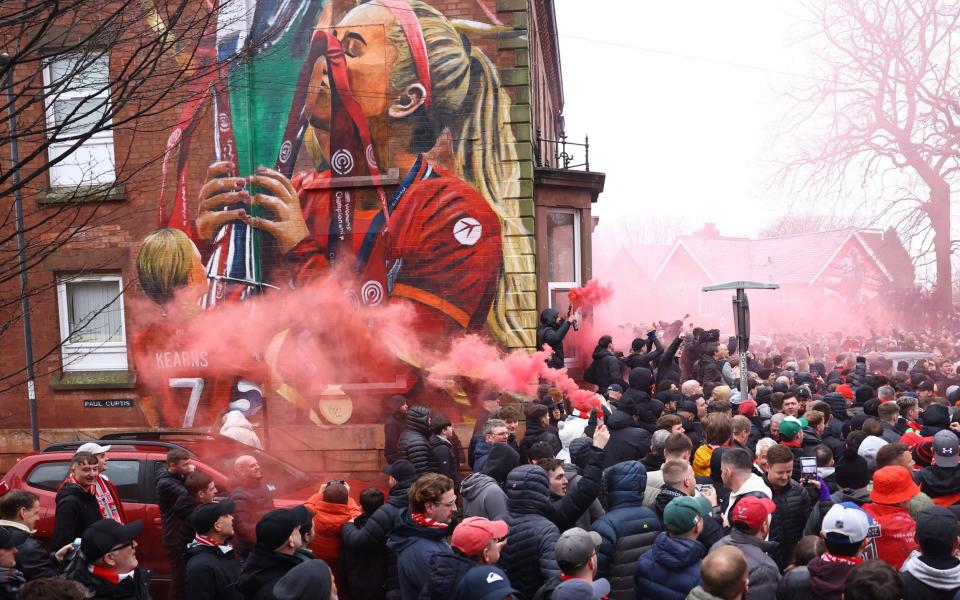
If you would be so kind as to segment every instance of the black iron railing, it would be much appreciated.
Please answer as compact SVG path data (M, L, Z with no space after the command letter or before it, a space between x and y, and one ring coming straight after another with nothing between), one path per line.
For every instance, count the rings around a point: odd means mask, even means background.
M586 171L590 171L589 160L589 137L586 135L583 143L568 141L567 135L562 131L559 135L559 139L553 140L544 138L539 127L536 131L535 158L536 166L568 170L582 168ZM583 148L583 163L571 164L577 159L572 152L575 147Z

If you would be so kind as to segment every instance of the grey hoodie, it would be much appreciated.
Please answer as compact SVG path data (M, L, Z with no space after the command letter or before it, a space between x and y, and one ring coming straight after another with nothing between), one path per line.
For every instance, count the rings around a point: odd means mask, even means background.
M702 586L695 586L689 593L686 597L686 600L723 600L718 596L716 596L704 590Z
M904 573L908 573L922 583L932 588L940 590L955 590L960 584L960 562L956 563L953 567L945 569L938 569L921 560L921 554L917 551L913 551L903 564L900 570Z
M463 511L464 517L480 516L492 520L496 520L507 515L507 498L505 493L494 478L481 473L473 473L465 478L461 485L461 495L464 499L464 506Z

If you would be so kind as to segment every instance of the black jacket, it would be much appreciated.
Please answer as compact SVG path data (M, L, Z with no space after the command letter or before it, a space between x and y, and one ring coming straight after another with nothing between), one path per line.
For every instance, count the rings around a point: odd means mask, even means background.
M642 460L649 451L652 437L650 433L638 425L632 416L619 409L613 412L606 424L610 432L610 438L605 448L604 466L609 467L620 462L631 460Z
M819 495L813 496L814 487L805 488L791 478L786 487L776 491L765 478L765 482L773 492L773 500L777 507L772 517L769 536L769 540L777 542L779 546L771 555L777 563L781 571L787 566L796 545L803 535L803 531L812 508L819 499Z
M399 482L391 488L387 501L370 516L362 521L358 519L354 524L346 523L341 530L341 553L344 557L341 567L348 579L350 588L356 590L352 597L377 599L378 590L384 590L387 597L399 597L399 586L396 563L396 555L386 547L388 535L392 532L399 514L409 505L408 494L409 489L415 480L410 480ZM385 564L387 569L375 570L371 565Z
M951 495L960 492L960 468L946 468L932 465L920 471L920 483L921 491L932 498L936 498Z
M301 562L299 558L293 555L287 555L256 545L244 565L239 582L239 589L244 600L273 600L273 589L279 579Z
M96 498L86 490L79 485L67 480L60 488L56 495L56 504L55 521L53 533L53 547L58 549L80 537L87 527L102 518Z
M453 554L437 553L430 557L427 570L429 578L424 592L421 597L422 600L449 600L457 597L458 586L469 570L475 567L479 564L461 555Z
M718 519L713 517L703 519L703 529L700 535L697 539L704 547L709 552L713 545L718 541L724 537L725 533L723 527ZM669 502L675 498L685 496L686 494L664 483L655 499L654 504L654 509L659 520L662 522L664 509Z
M603 474L604 451L594 447L590 453L588 461L580 476L576 481L569 484L567 492L563 497L556 497L551 494L552 506L552 514L551 519L561 532L575 526L583 514L588 511L600 493L601 481Z
M714 357L703 353L699 359L697 371L697 379L702 383L706 383L710 382L720 384L724 382L722 375L722 370L720 365Z
M430 434L429 427L429 409L422 406L409 406L407 413L407 428L400 436L398 446L398 457L410 461L414 466L418 476L430 471L430 456L431 458L429 439Z
M528 452L533 445L538 442L545 442L549 444L552 450L554 456L561 451L562 445L558 437L549 428L544 426L538 422L531 422L527 421L526 430L523 438L520 443L519 451L521 464L525 464L529 463Z
M602 347L598 346L593 352L592 356L593 362L587 369L592 375L590 382L598 386L598 392L602 394L605 393L608 387L613 384L618 384L623 388L626 384L623 378L623 367L619 359L606 347Z
M558 528L549 519L552 510L547 473L536 465L524 465L515 469L508 475L506 487L509 503L508 515L505 519L510 529L507 543L502 550L498 566L506 572L513 586L526 597L531 597L546 580L561 573L555 558L555 547L559 534Z
M158 505L161 517L161 537L163 545L169 548L175 548L183 550L181 544L185 543L181 538L181 531L183 527L182 519L173 512L178 499L189 496L184 484L185 477L177 474L173 474L165 470L157 477L156 490Z
M565 320L559 325L555 322L559 312L552 308L547 308L542 311L539 319L540 323L537 333L537 341L536 339L537 350L541 350L544 344L548 345L554 352L546 362L549 367L557 369L564 368L564 357L563 340L571 326L570 322Z
M459 472L459 464L457 460L456 454L451 442L435 434L429 438L431 457L431 471L448 476L453 480L455 489L459 488L460 479Z
M682 381L681 376L681 369L676 356L678 350L682 340L678 337L676 337L659 359L656 375L656 381L658 384L663 381L668 379L675 382L679 385Z
M51 553L47 551L37 539L30 535L17 549L17 553L15 557L16 567L23 575L26 581L43 578L57 577L59 573L59 564ZM25 528L10 524L6 526L7 521L0 521L0 526L11 531L17 530L26 532Z
M186 552L185 585L185 598L192 600L241 600L242 596L238 587L241 574L239 565L233 551L224 552L220 547L196 544L187 547Z
M149 592L150 574L148 570L137 568L132 577L125 579L118 584L114 584L93 574L86 568L80 568L71 573L70 578L82 584L94 595L90 596L95 600L151 600Z
M650 548L660 530L660 522L653 511L643 506L643 502L646 485L646 471L638 461L628 461L613 466L607 471L604 484L608 505L608 512L594 523L592 527L603 539L597 551L598 563L597 577L607 578L611 586L610 600L630 600L634 598L633 577L637 560L641 554Z
M398 410L395 410L388 419L384 426L384 436L385 440L384 449L384 455L388 465L399 458L398 453L398 445L399 439L402 433L406 428L406 415Z

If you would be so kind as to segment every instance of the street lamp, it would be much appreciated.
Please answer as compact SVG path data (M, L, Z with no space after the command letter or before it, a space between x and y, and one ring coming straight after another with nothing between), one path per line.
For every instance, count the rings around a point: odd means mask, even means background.
M36 399L35 380L27 273L25 249L25 240L21 189L20 183L18 141L16 135L16 119L14 85L13 79L14 67L11 63L11 56L3 52L0 56L0 68L7 69L5 85L8 105L8 124L10 139L11 166L17 236L19 276L26 368L28 378L27 382L28 402L31 429L32 447L34 452L40 451L38 420L38 411Z
M745 292L746 289L761 289L772 290L779 289L779 284L744 281L736 281L727 283L703 287L704 292L727 290L736 290L736 294L733 298L734 319L739 352L740 378L740 392L741 402L747 399L748 392L747 375L747 362L746 355L749 343L750 329L748 297Z

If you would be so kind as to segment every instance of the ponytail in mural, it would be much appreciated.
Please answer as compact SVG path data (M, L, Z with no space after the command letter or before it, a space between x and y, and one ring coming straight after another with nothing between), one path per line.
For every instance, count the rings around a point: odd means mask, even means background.
M472 44L466 33L479 31L476 27L452 22L434 8L418 0L411 0L410 5L419 20L426 46L432 83L432 107L426 127L432 131L422 131L413 137L414 151L426 152L431 148L445 129L450 131L456 163L463 179L479 191L499 217L503 234L503 267L500 274L497 293L486 322L493 335L510 348L534 345L533 339L524 329L518 306L509 306L508 297L518 297L521 290L512 289L506 274L524 272L523 258L535 254L529 233L520 230L518 214L519 170L514 136L509 121L510 100L501 87L494 65L482 50ZM399 53L392 75L391 85L398 90L418 82L418 77L404 33L397 24L387 34Z

